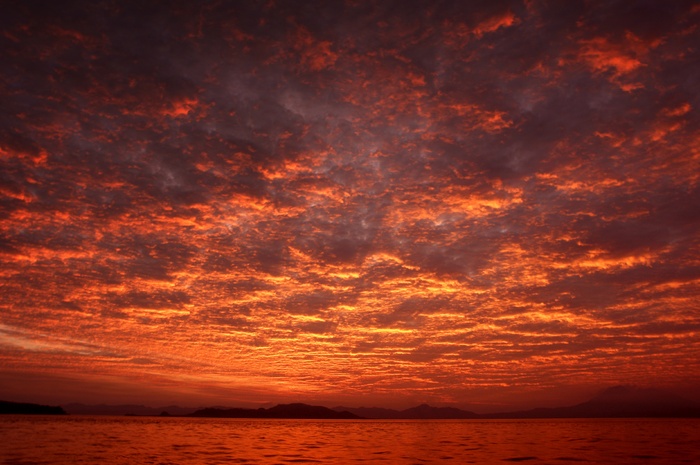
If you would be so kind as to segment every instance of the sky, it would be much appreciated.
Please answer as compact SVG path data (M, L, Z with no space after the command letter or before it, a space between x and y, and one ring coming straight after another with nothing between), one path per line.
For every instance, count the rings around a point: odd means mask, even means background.
M594 1L243 1L158 2L116 1L82 2L11 1L0 19L0 324L0 398L16 401L250 406L301 401L324 405L409 407L423 402L485 410L569 404L601 389L618 384L665 387L691 396L700 389L700 1Z

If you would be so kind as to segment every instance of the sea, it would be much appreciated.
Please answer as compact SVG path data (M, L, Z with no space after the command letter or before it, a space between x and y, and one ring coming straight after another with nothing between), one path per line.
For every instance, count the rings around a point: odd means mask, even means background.
M289 420L164 417L71 416L35 416L1 415L0 420L0 463L5 465L72 464L145 464L162 465L185 464L299 464L310 463L333 464L422 464L441 463L474 464L522 463L531 464L700 464L700 419L558 419L520 420Z

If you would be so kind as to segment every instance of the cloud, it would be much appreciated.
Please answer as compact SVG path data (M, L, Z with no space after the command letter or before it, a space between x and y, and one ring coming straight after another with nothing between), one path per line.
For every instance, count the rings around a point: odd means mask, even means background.
M224 400L228 392L246 401L293 400L293 395L400 396L409 391L456 404L473 394L507 401L534 389L625 382L697 383L699 375L683 364L697 352L698 222L697 50L692 47L698 11L690 2L499 2L267 3L263 2L159 5L105 2L40 6L26 1L3 18L0 135L0 296L4 370L53 377L87 371L131 388L134 377L155 378L160 387L199 395L208 383Z

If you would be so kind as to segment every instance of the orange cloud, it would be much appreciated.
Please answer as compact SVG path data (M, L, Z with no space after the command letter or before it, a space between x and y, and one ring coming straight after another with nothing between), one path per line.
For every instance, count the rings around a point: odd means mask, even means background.
M693 17L681 6L629 12L626 4L574 6L535 2L510 8L432 3L414 11L356 3L309 8L277 1L266 5L154 8L145 16L127 6L99 17L70 5L52 18L20 6L6 15L0 140L0 376L13 382L0 386L0 397L59 395L64 402L153 402L167 397L190 405L297 401L408 406L415 401L511 405L538 392L553 392L562 400L571 389L594 389L616 382L697 385L698 322L697 223L700 154L693 82Z
M472 31L475 36L480 37L487 33L493 32L501 28L507 28L519 23L520 21L510 10L502 14L494 16L479 23Z

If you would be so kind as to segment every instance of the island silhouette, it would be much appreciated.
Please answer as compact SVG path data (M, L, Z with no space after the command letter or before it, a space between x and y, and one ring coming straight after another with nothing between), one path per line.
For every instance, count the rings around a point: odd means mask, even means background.
M280 419L359 419L362 417L346 411L339 411L320 406L314 406L301 403L293 403L291 404L281 404L267 409L263 408L254 409L236 408L225 409L217 408L207 408L196 411L186 416L195 417L236 418L257 418Z
M590 400L573 406L553 408L539 408L523 411L499 413L481 417L496 418L659 418L685 418L700 417L700 404L674 394L665 390L650 388L640 388L632 386L614 386L603 391Z
M519 419L556 418L700 418L700 404L665 390L630 386L616 386L604 390L590 400L571 406L483 414L452 407L435 407L425 404L403 410L397 410L379 407L361 407L357 408L341 406L331 408L301 403L280 404L269 408L246 408L210 407L197 409L174 406L153 408L140 405L99 405L69 404L59 407L35 404L0 401L0 414L54 414L123 415L138 416L234 418L285 419L337 419L341 420L378 419L396 419L411 420L434 419Z
M61 406L52 406L30 403L24 403L5 401L0 401L0 414L22 414L45 415L66 415L67 413Z

